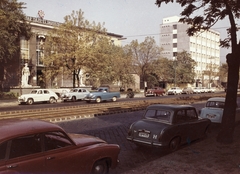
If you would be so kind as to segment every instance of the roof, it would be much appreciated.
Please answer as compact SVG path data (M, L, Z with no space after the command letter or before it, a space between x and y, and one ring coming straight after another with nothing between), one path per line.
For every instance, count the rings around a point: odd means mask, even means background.
M0 122L0 130L1 134L0 138L0 142L7 139L24 135L39 132L54 131L59 130L63 130L61 127L55 124L48 122L40 120L34 119L1 119Z
M223 97L212 97L214 98L209 98L208 101L214 101L225 102L225 98Z
M189 105L177 105L169 104L171 105L161 104L153 104L155 105L151 105L146 108L149 109L161 109L176 110L180 109L195 108L193 106Z

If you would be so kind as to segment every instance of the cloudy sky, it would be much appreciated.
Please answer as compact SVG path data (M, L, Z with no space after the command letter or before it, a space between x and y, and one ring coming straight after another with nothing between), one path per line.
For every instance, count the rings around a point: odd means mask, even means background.
M140 43L146 38L144 37L150 36L155 38L157 44L159 44L159 40L160 24L162 23L162 19L166 17L179 15L182 9L178 4L163 4L159 9L155 4L155 0L17 0L20 2L26 2L24 13L28 16L38 17L38 11L40 10L44 11L44 19L49 20L60 22L64 22L63 21L64 16L71 14L74 9L76 11L81 9L84 13L84 17L91 22L95 21L97 23L105 23L104 25L108 32L122 35L128 39L122 41L123 45L128 44L133 40L137 39ZM225 31L229 24L228 20L220 22L215 26L213 28L221 33L221 38L225 37L226 33ZM225 63L225 56L228 50L221 50L221 61Z

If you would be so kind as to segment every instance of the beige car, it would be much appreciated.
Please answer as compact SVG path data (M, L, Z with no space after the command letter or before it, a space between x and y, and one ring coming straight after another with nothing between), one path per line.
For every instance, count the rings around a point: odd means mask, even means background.
M4 174L9 173L17 173L28 174L32 173L43 174L49 173L60 174L65 174L82 173L86 174L91 173L101 173L103 174L108 173L109 169L117 166L118 162L118 155L120 151L120 147L115 144L107 144L104 140L91 136L80 134L68 134L58 125L48 122L38 120L22 119L4 119L0 121L0 130L1 134L0 139L0 173Z

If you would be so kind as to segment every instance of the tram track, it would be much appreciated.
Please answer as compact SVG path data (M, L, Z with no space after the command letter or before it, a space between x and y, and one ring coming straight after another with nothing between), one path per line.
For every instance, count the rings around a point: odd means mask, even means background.
M35 119L39 119L52 122L71 121L71 120L91 118L97 116L119 113L136 111L140 110L144 110L147 106L151 104L169 103L185 104L189 104L194 101L209 97L209 95L196 95L189 97L181 96L174 98L165 98L157 97L150 100L142 100L120 101L115 102L97 103L92 103L84 105L65 106L61 107L62 106L48 108L34 109L7 111L0 112L0 119L17 118L24 119L22 118ZM221 96L224 94L216 94L211 94L211 97L216 96Z

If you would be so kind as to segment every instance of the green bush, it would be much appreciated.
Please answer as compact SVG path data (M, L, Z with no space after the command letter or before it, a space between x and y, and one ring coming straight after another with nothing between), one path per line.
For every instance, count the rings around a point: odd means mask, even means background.
M0 92L0 99L16 99L18 96L19 95L13 92Z

